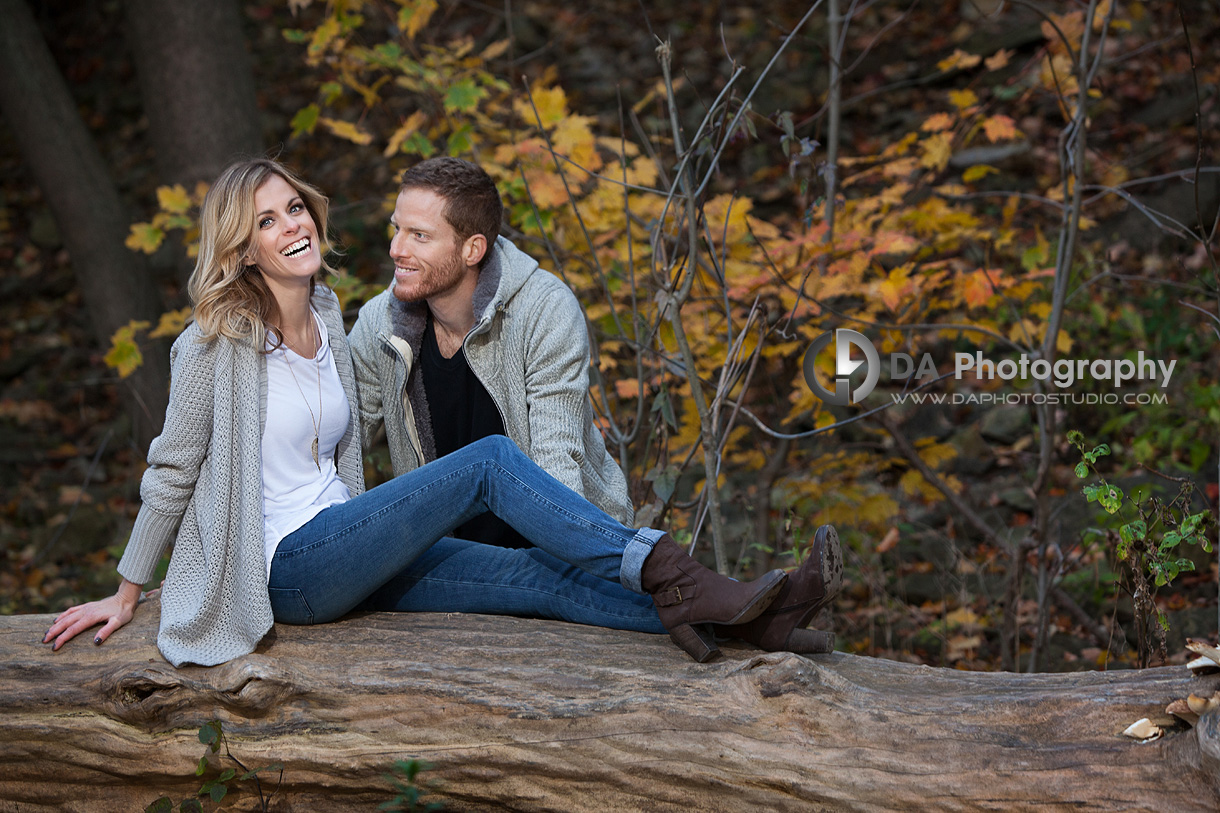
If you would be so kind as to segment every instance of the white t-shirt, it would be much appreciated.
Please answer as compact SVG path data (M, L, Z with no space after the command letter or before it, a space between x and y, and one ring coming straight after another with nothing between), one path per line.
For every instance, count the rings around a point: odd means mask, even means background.
M316 359L305 359L284 344L267 355L267 417L262 438L262 475L264 502L264 540L268 580L273 556L281 540L305 524L325 508L347 501L352 496L337 474L334 457L336 446L348 428L350 413L348 401L338 376L330 349L326 327L318 315L311 311L321 337L321 346ZM318 448L318 465L314 461L311 450L319 414L321 419Z

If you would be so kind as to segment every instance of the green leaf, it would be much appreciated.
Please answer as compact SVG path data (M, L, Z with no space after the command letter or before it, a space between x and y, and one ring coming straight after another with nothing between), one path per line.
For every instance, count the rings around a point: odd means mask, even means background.
M1180 530L1183 535L1188 535L1196 533L1205 522L1207 516L1207 512L1202 512L1189 516L1181 523Z
M1078 478L1084 478L1088 476L1088 467L1086 463L1082 462L1076 465L1075 469L1075 473Z
M402 142L401 151L408 154L417 154L424 158L428 158L435 154L436 148L434 144L421 132L414 132Z
M298 136L302 134L312 134L314 131L320 116L320 107L314 102L297 112L291 121L292 133L293 136Z
M191 798L189 799L183 800L179 808L182 813L203 813L202 805L197 798Z
M1147 526L1145 520L1139 519L1120 527L1120 536L1130 543L1136 540L1142 540L1146 538L1147 530Z
M1073 444L1079 444L1083 442L1083 434L1077 430L1070 430L1066 433L1066 437L1069 442Z
M457 112L470 113L476 110L480 101L488 95L485 89L475 84L472 79L466 78L455 83L446 90L443 99L443 104L446 111L452 113Z
M217 783L210 789L209 796L214 803L220 803L228 792L228 786L222 783Z
M208 760L206 756L200 758L195 771L195 776L202 776L206 772L208 765Z
M331 105L342 96L344 89L340 82L324 82L319 88L324 104Z
M167 797L161 797L150 804L144 809L145 813L171 813L173 807L173 803L171 799Z
M658 473L653 482L653 490L657 497L663 502L668 502L674 492L677 482L677 472L675 468L671 466Z
M1121 507L1123 495L1122 490L1115 486L1108 485L1099 491L1097 496L1097 500L1108 513L1113 514L1117 512Z
M150 223L135 223L130 228L130 232L125 241L126 247L134 251L140 251L147 254L152 254L159 248L163 241L165 236L164 230Z
M1171 549L1179 545L1182 540L1182 535L1176 531L1170 531L1165 534L1159 548L1161 552Z
M232 779L236 776L236 770L231 768L227 769L220 774L217 781L222 782L227 782Z
M450 134L447 141L446 151L449 156L454 157L462 155L470 152L472 148L472 143L471 139L472 129L469 125L463 125Z

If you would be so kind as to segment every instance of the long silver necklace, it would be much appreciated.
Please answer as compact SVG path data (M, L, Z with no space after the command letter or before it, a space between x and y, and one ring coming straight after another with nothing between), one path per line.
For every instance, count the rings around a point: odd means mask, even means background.
M316 348L314 358L318 376L318 401L319 407L316 421L312 408L304 394L292 368L292 363L286 349L287 341L285 337L283 352L291 375L306 405L309 412L314 430L314 435L311 445L311 454L316 467L320 473L319 447L320 425L322 414L321 381L320 366L320 342L315 331L315 344ZM285 335L281 328L281 335Z

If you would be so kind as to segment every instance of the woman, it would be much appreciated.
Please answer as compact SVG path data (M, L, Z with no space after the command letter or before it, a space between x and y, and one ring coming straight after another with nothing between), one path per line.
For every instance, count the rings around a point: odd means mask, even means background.
M356 608L460 610L538 615L643 631L665 632L700 663L717 654L712 624L724 634L787 639L809 610L813 587L785 591L780 608L758 621L784 588L785 574L776 570L751 583L734 582L700 566L660 530L626 528L547 475L505 438L487 438L365 493L353 375L337 298L315 279L325 264L328 201L274 160L235 163L213 185L202 206L200 255L189 285L195 319L173 345L171 395L163 433L152 443L141 489L143 503L118 570L124 579L114 597L70 608L58 617L43 639L57 649L80 632L102 623L97 645L132 618L141 590L171 540L175 543L162 594L159 648L170 663L218 664L252 651L275 621L298 624L331 621ZM517 529L540 550L501 549L443 537L450 529L489 509ZM824 595L838 584L820 571L808 580ZM820 559L839 561L836 541L833 545Z

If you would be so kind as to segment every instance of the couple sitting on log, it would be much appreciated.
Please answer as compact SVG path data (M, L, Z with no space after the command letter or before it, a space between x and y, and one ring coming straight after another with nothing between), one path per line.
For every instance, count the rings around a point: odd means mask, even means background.
M202 206L200 251L189 284L194 319L173 344L171 393L163 431L151 445L141 487L142 505L118 570L123 579L115 596L66 609L43 637L55 648L100 623L93 642L99 645L133 617L142 591L171 540L174 546L162 592L158 647L171 664L215 665L252 652L274 623L323 624L355 610L474 612L536 617L663 634L701 663L718 655L716 637L741 639L766 649L813 653L831 650L831 634L803 628L839 589L843 560L834 528L820 527L805 563L791 575L776 569L751 582L737 582L701 566L663 531L634 527L625 479L594 424L588 399L588 344L582 312L572 292L499 234L503 207L491 177L472 163L444 157L425 161L404 173L392 219L393 283L362 308L349 340L335 294L318 279L326 264L328 199L281 164L264 158L233 164L213 183ZM396 477L366 492L360 447L384 427Z

